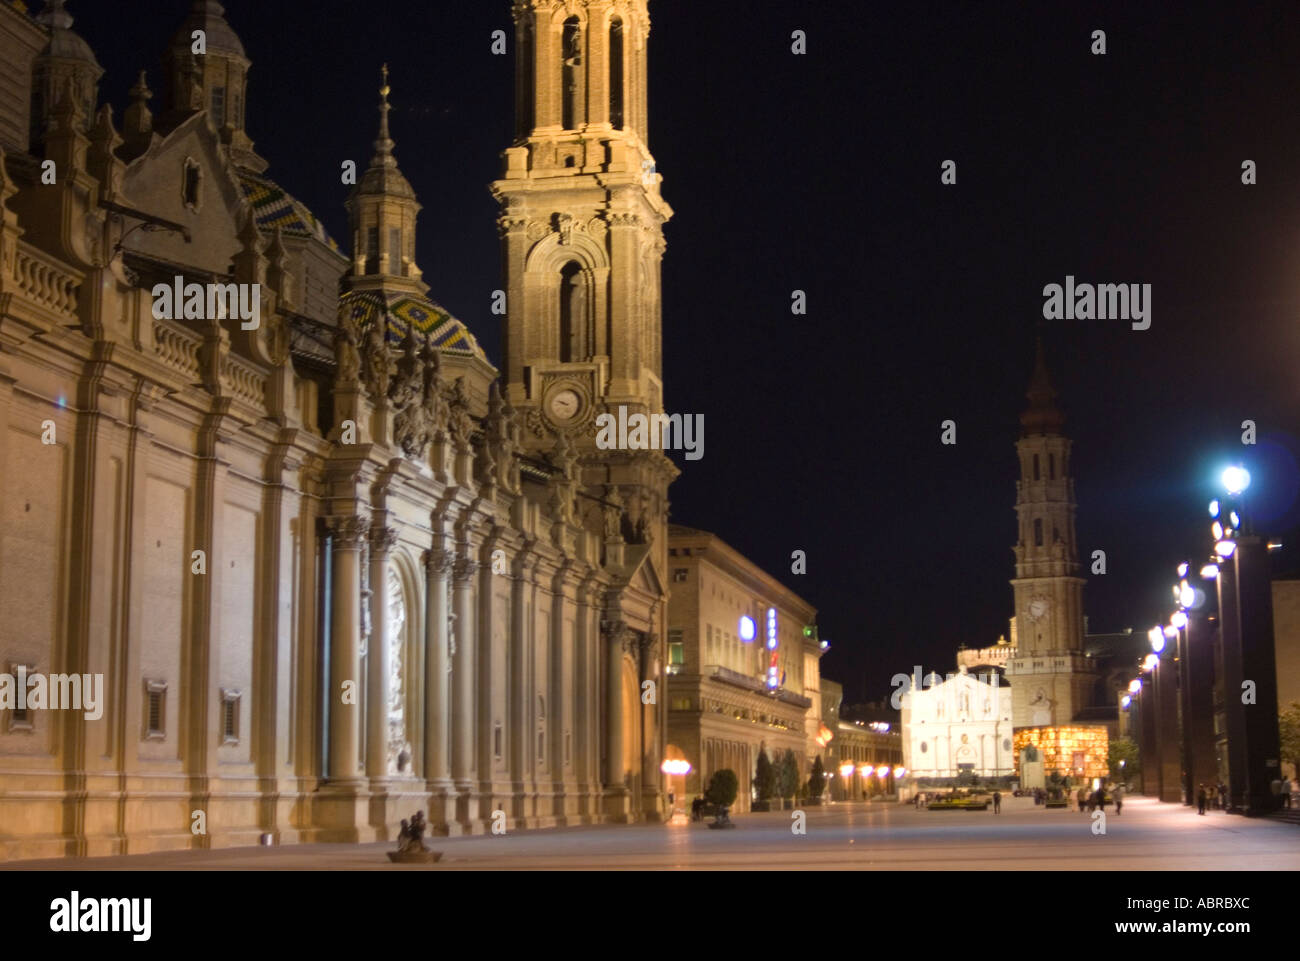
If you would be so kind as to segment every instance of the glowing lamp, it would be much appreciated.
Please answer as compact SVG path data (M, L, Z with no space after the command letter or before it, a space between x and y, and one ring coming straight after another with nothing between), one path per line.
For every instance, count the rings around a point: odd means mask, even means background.
M880 777L885 777L889 775L890 771L890 767L887 765L880 765L876 770L876 774Z
M671 776L679 776L688 774L692 769L691 763L683 759L670 759L662 762L661 767L662 772Z
M1172 639L1176 637L1178 633L1178 629L1172 626L1166 626L1163 630L1164 636L1167 638Z
M1196 597L1194 589L1188 585L1180 588L1180 604L1185 608L1192 608L1195 604Z
M1142 669L1145 672L1149 672L1153 670L1158 663L1159 659L1155 653L1147 655L1143 662Z
M906 773L906 767L898 766L893 769L893 774L895 778L902 778Z
M1216 520L1212 525L1211 531L1213 536L1216 541L1223 539L1223 534L1224 530L1221 524Z
M1186 626L1188 622L1187 615L1182 611L1176 611L1171 617L1171 625L1180 630Z
M1128 689L1131 694L1136 694L1140 692L1142 684L1140 679L1135 678L1130 683Z
M754 621L749 616L745 615L739 619L738 633L740 638L743 642L749 642L753 641L756 635L756 626Z
M1230 466L1223 471L1221 479L1224 486L1228 493L1235 496L1241 493L1249 487L1251 479L1249 473L1244 467L1236 466Z
M1215 544L1215 549L1218 556L1225 559L1231 557L1235 549L1235 543L1230 540L1220 540Z
M845 763L839 768L841 776L847 779L852 776L855 771L855 765L851 763Z
M1210 502L1209 507L1209 513L1212 519L1219 517L1220 509L1219 501L1216 499Z
M1121 705L1123 709L1128 709L1131 703L1131 695L1125 694L1121 700Z
M1165 644L1164 633L1162 627L1153 627L1148 633L1149 641L1153 650L1158 654L1163 651Z
M1189 564L1185 562L1178 564L1177 575L1181 578L1186 577L1189 569Z
M1205 579L1213 579L1217 578L1219 571L1218 566L1213 563L1208 563L1200 570L1200 576Z
M1235 510L1229 513L1229 519L1231 526L1235 529L1240 528L1240 519L1239 515Z

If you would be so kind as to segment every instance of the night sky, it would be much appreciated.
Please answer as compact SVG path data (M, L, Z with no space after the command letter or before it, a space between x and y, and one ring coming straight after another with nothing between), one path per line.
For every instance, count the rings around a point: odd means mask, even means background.
M1048 4L707 3L702 0L651 0L650 143L672 207L664 269L665 402L669 411L705 415L705 453L672 486L673 520L713 531L812 602L831 646L822 673L845 683L847 701L885 696L895 671L952 670L954 648L994 642L1012 613L1015 445L1046 283L1151 283L1152 327L1134 332L1125 320L1049 321L1048 354L1075 447L1080 554L1105 549L1109 573L1089 577L1084 599L1092 630L1144 629L1167 615L1175 562L1209 554L1206 504L1229 458L1252 469L1250 504L1257 526L1287 542L1276 563L1295 569L1300 481L1296 420L1300 349L1300 4L1090 4L1087 14ZM416 254L433 297L466 322L497 361L501 334L488 304L501 279L494 204L486 188L513 133L513 58L490 55L490 32L510 28L508 0L357 3L229 0L226 14L252 59L246 124L274 179L316 212L336 238L347 238L341 161L367 162L376 128L380 63L390 63L396 157L424 204ZM186 0L132 0L125 23L122 5L82 2L68 5L107 72L100 87L119 121L138 68L146 67L161 110L161 53L187 10ZM940 446L940 421L957 421L958 445ZM1242 447L1240 423L1255 420L1260 444ZM791 55L791 30L807 31L808 55ZM789 574L792 550L808 552L808 574ZM791 316L793 289L807 291L808 315ZM940 185L940 163L957 161L957 185ZM1090 54L1092 30L1106 30L1107 55ZM1258 164L1258 185L1241 185L1244 159Z

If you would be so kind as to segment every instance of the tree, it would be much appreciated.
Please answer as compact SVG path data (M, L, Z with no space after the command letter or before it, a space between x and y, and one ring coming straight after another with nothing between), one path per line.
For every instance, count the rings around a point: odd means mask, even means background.
M726 809L734 803L738 792L738 778L734 771L727 769L715 771L711 778L706 793L706 799L718 809L718 819L726 817Z
M813 798L819 798L823 792L826 779L822 762L820 755L817 755L814 761L808 785L809 789L809 796Z
M753 782L757 801L764 802L770 800L779 791L779 772L776 766L771 763L764 746L760 751L756 763L756 772Z
M779 788L780 794L783 799L793 798L799 785L799 773L797 760L792 750L788 748L781 760L779 775Z
M1125 737L1113 739L1109 741L1107 761L1111 779L1121 783L1139 775L1141 770L1139 749L1137 744L1132 738Z
M1279 714L1280 755L1282 761L1291 763L1296 766L1297 774L1300 774L1300 702L1293 701L1286 710Z

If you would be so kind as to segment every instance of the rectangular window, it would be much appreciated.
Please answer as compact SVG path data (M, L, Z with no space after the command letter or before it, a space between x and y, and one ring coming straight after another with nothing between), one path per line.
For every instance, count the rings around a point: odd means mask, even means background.
M226 121L225 102L225 87L213 87L211 98L213 119L218 130L225 126Z
M566 731L564 741L565 748L564 755L565 763L570 764L572 754L571 749L571 732Z
M1040 462L1039 455L1035 454L1033 457L1033 480L1040 480Z
M33 731L34 725L31 708L27 706L24 698L25 707L19 709L17 705L17 692L20 681L20 667L22 672L21 684L25 686L28 679L35 671L34 665L26 664L11 663L9 667L9 674L13 678L14 690L14 707L8 711L7 731L11 732L20 731Z
M1034 524L1034 534L1035 546L1043 547L1043 523L1041 519L1035 519Z
M1049 480L1055 480L1055 456L1053 452L1052 454L1049 454Z
M144 683L143 738L147 740L164 740L166 736L165 730L166 714L166 698L167 684L163 681L155 681L146 679Z
M673 572L673 581L677 583L687 582L688 577L688 568L675 568Z
M402 274L402 232L400 228L389 228L389 259L390 273L397 274Z
M539 761L544 761L545 757L545 731L538 731L537 746L537 756Z
M378 268L379 246L379 229L376 227L371 227L367 229L366 246L366 256L367 260L366 273L375 273Z
M223 744L238 744L240 729L240 692L222 689L221 695L223 738Z
M503 727L498 723L494 728L493 737L494 757L499 760L503 754Z
M671 642L669 645L669 665L682 665L685 663L684 658L684 644L680 642Z

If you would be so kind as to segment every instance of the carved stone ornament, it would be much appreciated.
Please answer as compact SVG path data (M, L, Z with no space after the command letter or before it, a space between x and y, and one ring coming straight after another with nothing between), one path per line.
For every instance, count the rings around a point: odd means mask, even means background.
M455 561L455 554L450 551L438 549L425 551L422 558L426 567L426 571L436 577L446 577L451 571Z
M631 633L626 623L619 619L602 619L600 626L602 637L611 645L617 645L625 647L627 642L627 636Z
M471 446L471 437L474 425L473 418L469 408L469 400L464 377L458 377L453 388L449 409L449 429L454 443L459 451L468 452Z
M340 319L335 342L335 355L337 366L336 382L346 386L354 386L359 382L360 362L358 347L358 337L355 325L351 318L345 314Z
M369 535L370 525L369 519L358 515L347 515L330 518L327 524L333 536L335 547L341 549L358 549L363 545Z
M386 556L391 553L398 543L398 533L395 529L386 527L373 527L370 532L370 547L376 556Z
M438 350L426 341L417 353L414 332L408 332L394 378L389 390L389 398L394 411L394 440L406 456L413 459L421 458L429 443L435 439L444 428L446 406L441 396L440 357Z
M453 569L453 578L458 583L464 583L469 581L481 566L471 558L461 557L455 561Z
M369 391L373 402L377 404L387 399L392 367L392 359L385 340L384 323L382 315L368 326L361 349L361 358L364 383Z

